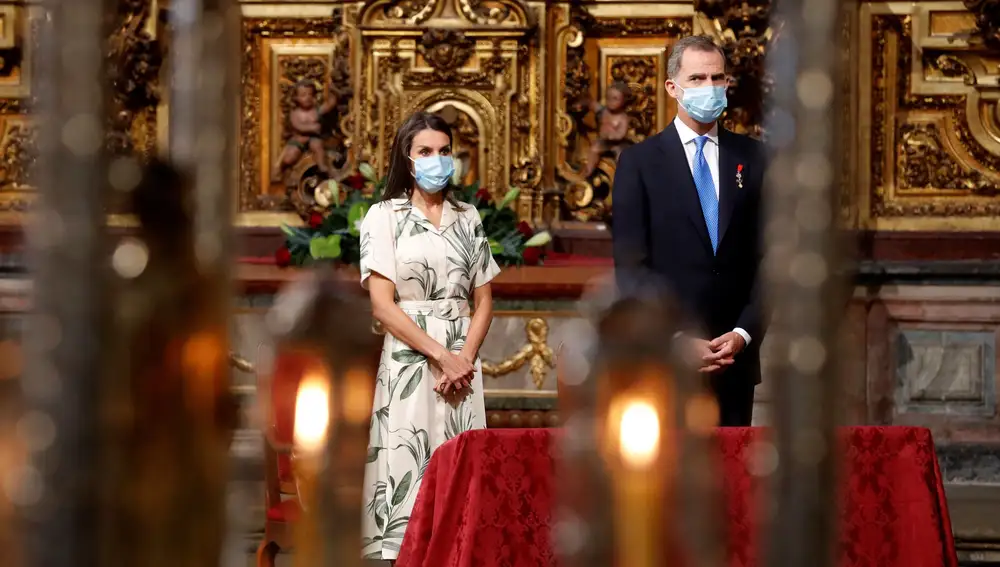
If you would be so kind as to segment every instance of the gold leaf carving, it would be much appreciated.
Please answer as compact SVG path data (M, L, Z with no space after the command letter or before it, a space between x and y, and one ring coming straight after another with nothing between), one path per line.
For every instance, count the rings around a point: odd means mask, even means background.
M156 152L156 111L161 99L159 79L165 53L165 46L147 30L151 19L159 16L153 12L152 0L129 0L118 4L113 30L108 39L106 56L108 77L111 87L111 106L108 113L108 130L106 136L106 146L113 155L129 155L134 154L143 159L151 158Z
M872 16L872 82L871 179L870 214L874 217L988 217L1000 214L1000 203L991 197L999 193L996 180L1000 175L1000 156L993 154L976 141L969 127L966 95L930 95L914 92L911 85L912 43L912 18L907 15L879 15ZM929 63L943 74L956 75L963 72L961 60L954 56L925 58L922 54L922 63ZM886 171L887 152L894 152L895 176ZM942 190L940 195L906 192L916 188ZM959 155L970 156L980 167L962 165ZM927 124L929 117L936 123L948 124L948 131ZM885 142L890 139L899 140L890 145ZM944 141L946 135L954 147Z
M0 188L19 190L34 187L33 178L39 153L37 145L37 129L31 122L8 120L0 144Z
M694 9L711 20L715 31L715 40L726 52L733 81L728 90L729 105L722 121L728 129L753 136L760 136L763 123L763 103L773 82L766 72L765 55L768 45L775 33L771 18L771 0L695 0Z
M660 114L663 110L657 101L661 80L660 74L666 46L674 39L692 33L691 17L633 18L596 17L581 5L573 4L569 8L567 25L557 31L556 36L562 60L557 68L560 81L554 121L555 179L562 195L556 199L563 209L559 215L582 221L607 220L610 211L611 187L617 155L625 145L639 141L656 132L662 124ZM629 86L626 108L628 134L622 139L601 134L601 125L594 113L603 109L595 100L605 85L620 81ZM606 52L606 62L601 62L601 89L596 84L590 61ZM609 131L613 130L613 120L609 118ZM657 38L656 44L644 38Z
M402 20L409 25L418 25L425 21L432 15L437 4L438 0L393 0L384 7L383 12L386 18L397 20Z
M660 86L658 79L658 65L659 61L657 57L640 56L616 59L611 66L610 72L613 80L626 83L630 88L631 92L627 112L630 119L629 138L633 143L641 141L647 137L656 133L657 118L656 95L657 90Z
M995 195L1000 193L1000 186L990 181L981 173L962 166L946 150L943 146L938 128L932 124L911 124L903 124L900 130L901 147L897 150L899 157L900 189L945 189L966 191L987 195Z
M986 45L994 49L1000 49L1000 0L962 0L965 7L976 16L977 30L979 39Z
M511 15L511 10L509 5L505 2L494 0L458 0L458 5L462 14L471 21L479 25L497 25L506 21Z
M308 186L319 178L314 175L299 178L305 171L292 171L293 190L276 193L270 191L270 180L265 174L270 156L264 154L262 141L271 131L268 121L276 122L279 129L276 139L280 144L289 139L284 120L291 103L291 93L294 82L301 79L315 81L321 100L328 96L336 97L334 109L322 122L325 140L335 166L345 165L347 149L350 145L350 112L353 89L351 82L348 39L341 25L342 13L338 8L330 18L245 18L242 23L241 102L240 137L240 187L238 207L239 212L304 210L308 208ZM310 55L292 56L281 55L277 59L277 98L282 118L277 120L262 105L265 63L265 42L274 38L291 41L298 39L329 39L333 56L331 60Z
M555 363L553 351L547 344L548 333L549 329L546 321L541 318L530 318L525 325L528 342L516 354L498 363L490 363L482 360L482 369L484 374L493 377L498 377L516 371L528 363L533 382L538 389L542 388L549 369L555 367Z

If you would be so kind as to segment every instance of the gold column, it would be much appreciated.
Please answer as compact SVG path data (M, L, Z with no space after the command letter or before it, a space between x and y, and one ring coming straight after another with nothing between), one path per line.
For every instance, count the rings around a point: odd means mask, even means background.
M833 276L839 269L833 227L839 158L832 110L837 91L838 44L837 3L788 0L775 5L781 30L768 55L768 68L774 79L771 115L765 131L774 154L766 183L769 212L766 230L768 242L767 280L774 307L774 322L768 340L774 353L771 377L774 388L774 441L780 458L771 491L776 505L772 523L767 529L767 564L776 567L825 567L835 561L834 528L836 517L835 456L835 421L838 391L834 369L834 349L843 296Z
M30 436L43 441L32 445L32 462L20 473L22 497L27 564L40 567L98 566L97 524L100 436L99 407L102 366L106 355L109 277L104 246L103 211L106 199L107 169L103 159L104 117L102 19L107 7L103 0L54 0L46 4L46 20L42 26L33 93L38 94L42 126L42 165L38 168L39 198L27 231L34 277L34 313L28 320L25 347L29 356L23 379Z

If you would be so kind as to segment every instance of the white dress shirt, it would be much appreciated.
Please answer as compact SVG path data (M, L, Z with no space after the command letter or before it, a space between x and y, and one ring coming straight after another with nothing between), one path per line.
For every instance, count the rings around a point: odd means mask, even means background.
M719 197L719 154L718 124L716 123L706 135L708 139L703 148L703 153L709 167L717 198ZM693 175L694 163L697 146L695 140L699 135L678 118L673 121L684 149L688 163Z
M720 152L717 122L706 135L708 139L703 148L703 153L709 167L717 198L720 194L719 175L719 160ZM687 158L688 164L693 176L694 172L694 162L697 146L695 139L700 136L676 116L674 123ZM743 337L747 347L751 341L751 336L743 329L738 327L733 330Z

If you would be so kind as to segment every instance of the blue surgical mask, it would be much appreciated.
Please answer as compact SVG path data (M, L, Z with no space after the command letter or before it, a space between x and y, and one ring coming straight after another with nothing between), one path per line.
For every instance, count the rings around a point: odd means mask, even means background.
M708 124L716 122L727 106L726 88L722 86L705 86L699 87L682 88L683 92L679 103L690 116L699 123Z
M429 156L418 158L414 160L414 176L417 184L420 188L429 193L437 193L444 189L448 184L454 172L454 164L452 156Z

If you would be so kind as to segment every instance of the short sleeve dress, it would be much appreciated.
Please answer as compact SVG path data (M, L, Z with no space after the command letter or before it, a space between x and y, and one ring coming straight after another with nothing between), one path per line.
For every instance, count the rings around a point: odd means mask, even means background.
M441 396L432 389L441 371L422 354L387 333L378 370L365 474L363 522L363 557L370 559L395 560L431 453L445 441L465 431L486 428L481 362L476 360L474 381L458 396ZM365 288L372 273L380 274L395 283L397 304L430 336L456 353L464 346L470 323L468 304L474 289L491 281L500 271L494 260L477 210L471 206L457 207L445 201L439 228L435 228L408 199L396 199L373 205L362 222L360 241L361 284Z

